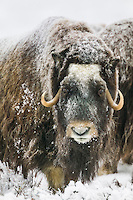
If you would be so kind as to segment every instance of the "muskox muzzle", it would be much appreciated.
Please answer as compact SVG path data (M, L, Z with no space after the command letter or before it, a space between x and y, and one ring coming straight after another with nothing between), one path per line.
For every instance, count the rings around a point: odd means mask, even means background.
M75 121L73 122L71 122L68 126L66 132L66 136L70 138L74 138L75 141L79 143L84 143L88 142L93 138L99 137L98 136L98 132L93 122L76 121Z

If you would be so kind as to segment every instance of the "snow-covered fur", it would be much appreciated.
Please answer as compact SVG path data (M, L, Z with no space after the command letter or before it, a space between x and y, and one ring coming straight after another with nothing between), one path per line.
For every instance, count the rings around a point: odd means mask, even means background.
M114 128L111 109L108 104L104 91L106 84L114 98L115 94L114 73L118 60L103 41L103 40L92 34L92 31L83 23L75 22L61 18L50 18L43 23L38 29L28 36L22 39L6 51L3 49L0 62L1 77L0 86L1 84L0 93L1 97L0 108L0 159L9 163L10 168L17 169L17 166L22 165L24 177L26 177L28 169L37 168L41 169L46 175L50 186L55 189L62 188L69 183L71 179L75 181L80 177L83 182L87 181L94 177L97 171L99 158L101 152L106 142L108 133L113 132ZM87 120L93 121L99 135L86 144L79 144L71 138L65 137L66 129L71 119L81 121ZM95 73L86 79L86 83L83 79L74 79L74 76L69 73L69 67L71 63L85 65L94 65L98 66L98 74L95 79ZM46 108L41 105L40 100L41 94L47 90L47 99L52 99L61 86L62 92L57 104L51 108ZM79 77L82 76L82 69L80 71ZM101 77L99 81L98 77Z
M131 163L129 164L133 163L133 99L133 45L133 19L127 19L129 20L124 20L113 24L106 27L99 35L102 39L107 45L114 53L115 56L119 56L120 57L120 61L118 66L119 72L119 87L122 92L124 96L125 102L124 106L122 110L114 113L114 119L116 128L116 132L113 136L113 141L115 138L116 142L116 145L111 147L108 151L109 152L110 152L108 156L110 158L112 157L112 163L109 163L109 160L106 160L105 167L106 168L110 168L110 171L114 171L117 167L118 162L120 158L122 158L124 162ZM113 147L113 151L118 153L114 153L115 156L111 156L112 152L112 151L109 150Z

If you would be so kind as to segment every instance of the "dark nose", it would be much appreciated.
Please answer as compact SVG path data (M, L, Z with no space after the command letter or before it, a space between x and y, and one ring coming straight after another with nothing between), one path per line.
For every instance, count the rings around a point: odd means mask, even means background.
M89 127L71 127L72 131L79 136L82 136L88 133L91 128Z

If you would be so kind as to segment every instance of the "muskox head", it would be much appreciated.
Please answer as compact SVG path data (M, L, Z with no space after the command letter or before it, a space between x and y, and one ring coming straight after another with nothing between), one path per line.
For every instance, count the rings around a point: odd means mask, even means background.
M115 110L120 110L123 106L123 97L117 85L115 88L119 92L120 98L118 105L112 98L110 93L108 89L107 83L105 81L101 76L101 66L97 64L77 64L71 63L68 68L67 77L66 75L60 84L60 88L54 98L50 101L45 101L45 92L42 96L41 102L45 107L50 107L56 104L56 108L58 113L58 119L61 126L61 131L69 138L73 138L76 142L81 143L85 143L89 142L93 139L99 137L99 135L106 132L108 122L110 118L110 108L113 108ZM117 84L118 75L116 70L114 74L115 76L115 84ZM114 91L114 95L118 92Z

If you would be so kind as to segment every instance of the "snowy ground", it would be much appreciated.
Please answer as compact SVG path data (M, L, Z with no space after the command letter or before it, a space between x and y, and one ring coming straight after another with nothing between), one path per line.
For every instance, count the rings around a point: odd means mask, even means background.
M132 179L133 165L131 166L119 164L118 170L117 174L106 175L95 178L90 184L83 184L79 181L75 184L72 180L66 189L64 193L59 192L54 195L48 190L48 185L45 176L40 172L33 171L29 173L28 179L24 180L21 173L21 169L19 169L19 173L15 174L13 171L8 169L5 165L0 162L0 200L25 200L23 199L32 200L133 200L133 186Z

